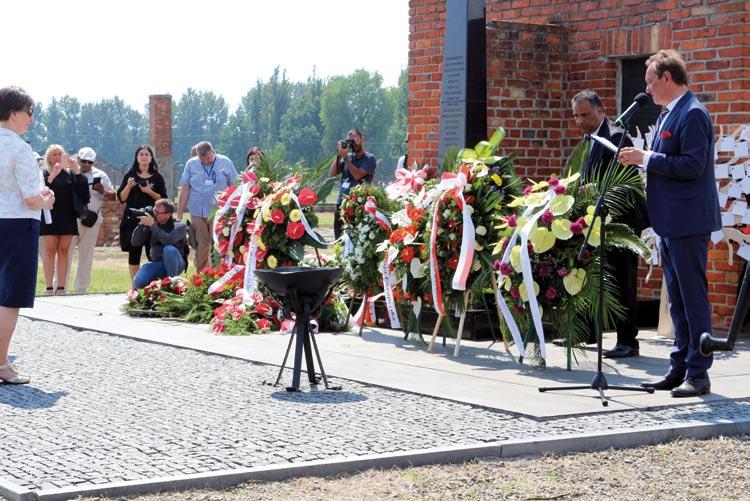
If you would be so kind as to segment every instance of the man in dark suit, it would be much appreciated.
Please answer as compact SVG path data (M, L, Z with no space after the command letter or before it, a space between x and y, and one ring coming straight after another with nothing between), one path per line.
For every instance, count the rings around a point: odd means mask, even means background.
M614 155L611 151L589 136L596 135L607 139L617 146L625 133L623 145L632 146L632 142L626 131L607 118L600 97L592 90L585 90L578 93L572 100L573 115L577 126L584 134L584 144L589 152L581 168L582 183L597 183L601 181ZM607 252L607 262L611 267L619 287L620 299L625 309L625 317L616 323L617 341L614 348L605 352L604 357L617 358L637 356L639 352L639 344L637 339L638 329L636 324L637 304L637 256L631 252L617 249ZM632 202L634 207L618 218L618 222L628 224L638 236L648 225L644 197L633 195ZM591 145L585 145L586 140Z
M656 103L664 107L657 124L650 152L632 148L623 149L619 157L622 164L642 166L647 172L647 206L653 229L661 238L661 259L670 301L670 310L676 337L670 357L670 368L661 380L641 384L660 390L671 390L674 397L697 396L711 392L708 371L713 359L700 353L699 338L703 332L711 332L711 308L708 300L706 270L708 241L711 233L721 228L720 213L714 173L714 131L708 111L687 88L687 74L685 62L675 50L661 50L647 60L646 89Z

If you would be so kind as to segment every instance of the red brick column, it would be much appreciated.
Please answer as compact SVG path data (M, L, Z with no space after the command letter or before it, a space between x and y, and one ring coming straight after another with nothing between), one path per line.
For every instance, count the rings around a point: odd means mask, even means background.
M172 163L172 100L171 95L149 95L149 139L152 146L154 147L156 159L166 183L168 196L172 198L176 196L176 177L175 168Z

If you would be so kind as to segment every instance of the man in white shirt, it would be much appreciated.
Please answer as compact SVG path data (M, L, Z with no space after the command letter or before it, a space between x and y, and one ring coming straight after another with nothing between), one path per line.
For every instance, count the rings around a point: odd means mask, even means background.
M78 261L73 288L76 294L86 293L90 283L94 252L100 227L103 221L103 216L100 212L103 200L115 200L115 192L108 175L103 171L93 166L97 155L91 147L82 147L79 152L77 161L81 169L81 173L87 180L91 196L88 205L88 209L98 214L97 220L92 227L87 227L78 220L78 236L74 236L71 249L68 255L69 264L68 269L70 273L73 249L78 248ZM68 290L72 289L69 284Z

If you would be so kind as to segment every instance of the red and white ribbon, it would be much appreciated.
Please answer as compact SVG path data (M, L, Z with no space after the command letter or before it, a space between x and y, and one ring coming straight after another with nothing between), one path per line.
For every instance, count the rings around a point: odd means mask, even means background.
M384 288L384 293L386 305L386 309L389 317L391 328L396 329L401 327L393 294L393 286L395 285L395 281L391 272L387 256L381 263L379 269L382 276Z
M395 173L395 181L385 188L386 194L392 199L398 199L410 193L419 191L423 187L428 176L429 167L425 165L422 169L418 170L401 169L397 169Z
M364 210L372 216L375 221L377 225L389 234L392 232L392 227L390 222L388 218L377 209L377 202L374 196L368 196L365 202L364 206Z

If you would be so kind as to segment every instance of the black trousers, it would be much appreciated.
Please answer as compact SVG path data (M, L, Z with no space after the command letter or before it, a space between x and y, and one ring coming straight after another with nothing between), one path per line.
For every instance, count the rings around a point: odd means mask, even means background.
M638 258L635 254L621 249L614 249L607 252L606 258L614 277L617 282L621 303L625 309L625 318L616 322L617 343L636 348L640 345L637 340L638 328L636 323L637 309L637 280Z

